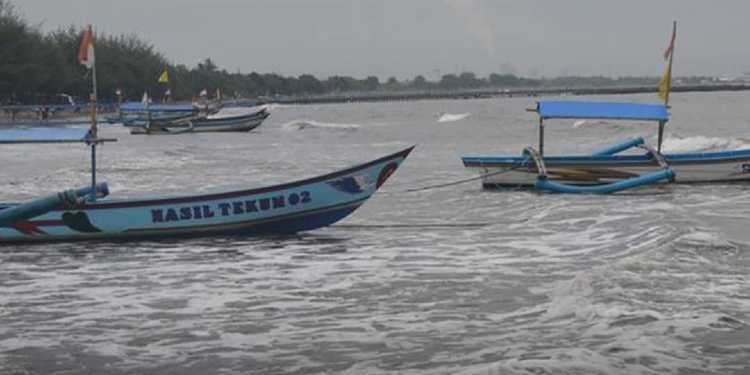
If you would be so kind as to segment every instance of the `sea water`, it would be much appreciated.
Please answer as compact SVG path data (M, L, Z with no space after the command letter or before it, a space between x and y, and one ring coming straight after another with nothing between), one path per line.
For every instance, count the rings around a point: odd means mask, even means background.
M407 190L470 178L459 159L464 154L519 155L525 146L537 144L537 119L525 109L535 107L535 98L515 98L287 106L273 106L266 122L252 133L163 136L130 136L123 127L102 125L100 134L120 141L99 147L99 180L108 182L114 197L182 193L262 186L325 173L372 159L418 144L416 149L376 196L345 220L331 227L288 237L252 238L235 237L119 243L101 242L1 247L0 252L0 373L21 374L645 374L750 374L750 185L675 185L610 196L538 194L530 191L482 191L479 181L412 192ZM672 95L672 119L666 127L665 152L750 148L750 93L680 93ZM0 147L0 189L10 202L89 184L88 150L80 145L20 146ZM639 134L653 145L657 129L654 124L560 121L549 122L546 128L546 153L586 153ZM655 102L655 94L581 99Z

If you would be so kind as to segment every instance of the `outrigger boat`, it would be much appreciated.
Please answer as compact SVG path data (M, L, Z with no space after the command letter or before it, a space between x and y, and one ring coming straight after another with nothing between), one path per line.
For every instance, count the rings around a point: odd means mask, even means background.
M96 149L98 144L115 140L98 137L96 117L96 76L93 64L93 35L90 25L84 35L79 60L92 70L93 90L91 97L91 129L0 130L0 144L82 142L91 148L91 186L79 189L69 190L21 204L0 204L0 243L12 243L89 240L122 240L169 237L178 238L217 235L257 235L293 233L325 227L342 219L354 211L376 192L406 158L414 147L349 168L324 175L278 185L193 195L123 199L110 199L107 185L96 181Z
M192 132L244 132L252 130L258 127L270 114L265 106L245 114L233 116L222 116L218 114L205 116L199 115L188 115L177 118L165 119L152 119L144 121L138 121L126 122L123 124L131 129L131 134L176 134Z
M558 101L539 101L534 109L528 110L539 114L539 148L527 147L521 156L474 156L462 158L465 167L479 171L484 187L533 187L540 190L563 193L612 193L632 188L656 184L671 183L732 182L750 180L750 149L732 151L666 154L661 153L664 130L669 118L669 99L676 30L675 21L668 47L663 54L668 63L659 85L659 96L664 100L664 104L652 104ZM587 155L547 157L544 153L544 135L545 119L579 119L651 121L658 123L658 137L655 149L645 144L643 138L630 139ZM620 153L638 146L646 152L640 155L621 155Z
M121 123L126 125L130 123L144 123L150 120L176 120L198 115L200 111L198 107L190 104L145 104L141 102L125 102L118 105L118 115L114 117L107 117L106 121L113 124Z
M118 240L199 237L217 235L254 235L287 234L325 227L342 219L354 211L375 193L405 159L413 147L363 164L328 174L273 186L251 188L207 194L125 199L110 199L106 183L96 183L95 164L96 144L113 139L93 138L89 129L52 129L44 132L12 130L0 131L0 143L44 143L83 142L92 147L92 185L86 188L65 191L22 204L0 204L0 243L11 243L92 240Z
M665 154L661 153L664 128L669 116L667 106L660 104L647 104L559 101L539 101L534 111L539 115L539 148L527 147L521 156L468 156L461 158L465 167L480 172L484 188L509 187L534 187L541 190L569 193L610 193L631 188L658 183L734 182L750 180L750 149L732 151ZM633 138L586 155L564 156L545 156L544 151L544 133L545 119L588 119L656 121L659 127L657 145L655 149L645 144L643 138ZM620 153L637 146L646 152L640 155L620 155Z

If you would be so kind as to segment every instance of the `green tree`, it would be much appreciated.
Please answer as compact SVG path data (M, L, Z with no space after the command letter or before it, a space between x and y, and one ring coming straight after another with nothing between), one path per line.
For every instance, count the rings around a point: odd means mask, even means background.
M381 85L377 76L368 76L365 80L364 84L367 91L376 91L381 89Z

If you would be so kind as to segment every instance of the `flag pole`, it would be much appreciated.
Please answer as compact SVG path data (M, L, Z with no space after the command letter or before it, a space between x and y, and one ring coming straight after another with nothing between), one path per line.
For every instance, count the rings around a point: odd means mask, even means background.
M92 93L90 97L91 113L91 120L90 135L93 140L91 144L91 192L89 200L93 202L96 201L97 196L96 185L96 151L98 134L97 123L97 102L98 94L97 85L96 62L94 57L92 64Z
M676 37L676 29L677 21L673 21L673 29L672 34L671 49L668 62L669 81L669 85L667 93L664 99L665 101L665 106L669 106L669 97L671 92L672 80L672 70L674 53L675 45L674 40Z
M671 90L672 82L672 71L676 34L676 27L677 21L673 21L673 27L672 34L669 47L669 52L667 70L665 74L666 84L664 99L664 103L665 107L669 108L669 99ZM658 131L657 152L661 152L661 149L663 141L663 135L666 121L660 121Z

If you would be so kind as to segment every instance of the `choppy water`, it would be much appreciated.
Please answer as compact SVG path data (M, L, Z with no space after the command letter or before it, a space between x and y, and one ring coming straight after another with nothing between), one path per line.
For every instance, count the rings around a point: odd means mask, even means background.
M531 98L508 99L438 101L274 107L268 121L251 134L209 134L170 136L131 136L115 125L101 131L121 139L102 148L99 174L116 195L208 190L223 186L257 186L325 172L381 156L415 143L419 146L379 194L344 221L330 228L284 238L217 238L186 241L62 244L0 248L0 373L25 374L617 374L750 374L750 233L747 229L750 200L749 185L672 186L616 196L574 196L482 191L476 182L409 194L408 189L471 177L458 160L461 154L520 153L524 145L536 143L535 118L524 110L534 104ZM749 147L749 93L674 94L674 117L668 128L667 150ZM10 201L87 184L87 150L74 144L48 147L6 146L1 149L0 188ZM629 135L645 135L654 141L655 127L649 124L605 124L564 122L547 126L547 153L593 150ZM651 95L606 99L651 100Z

